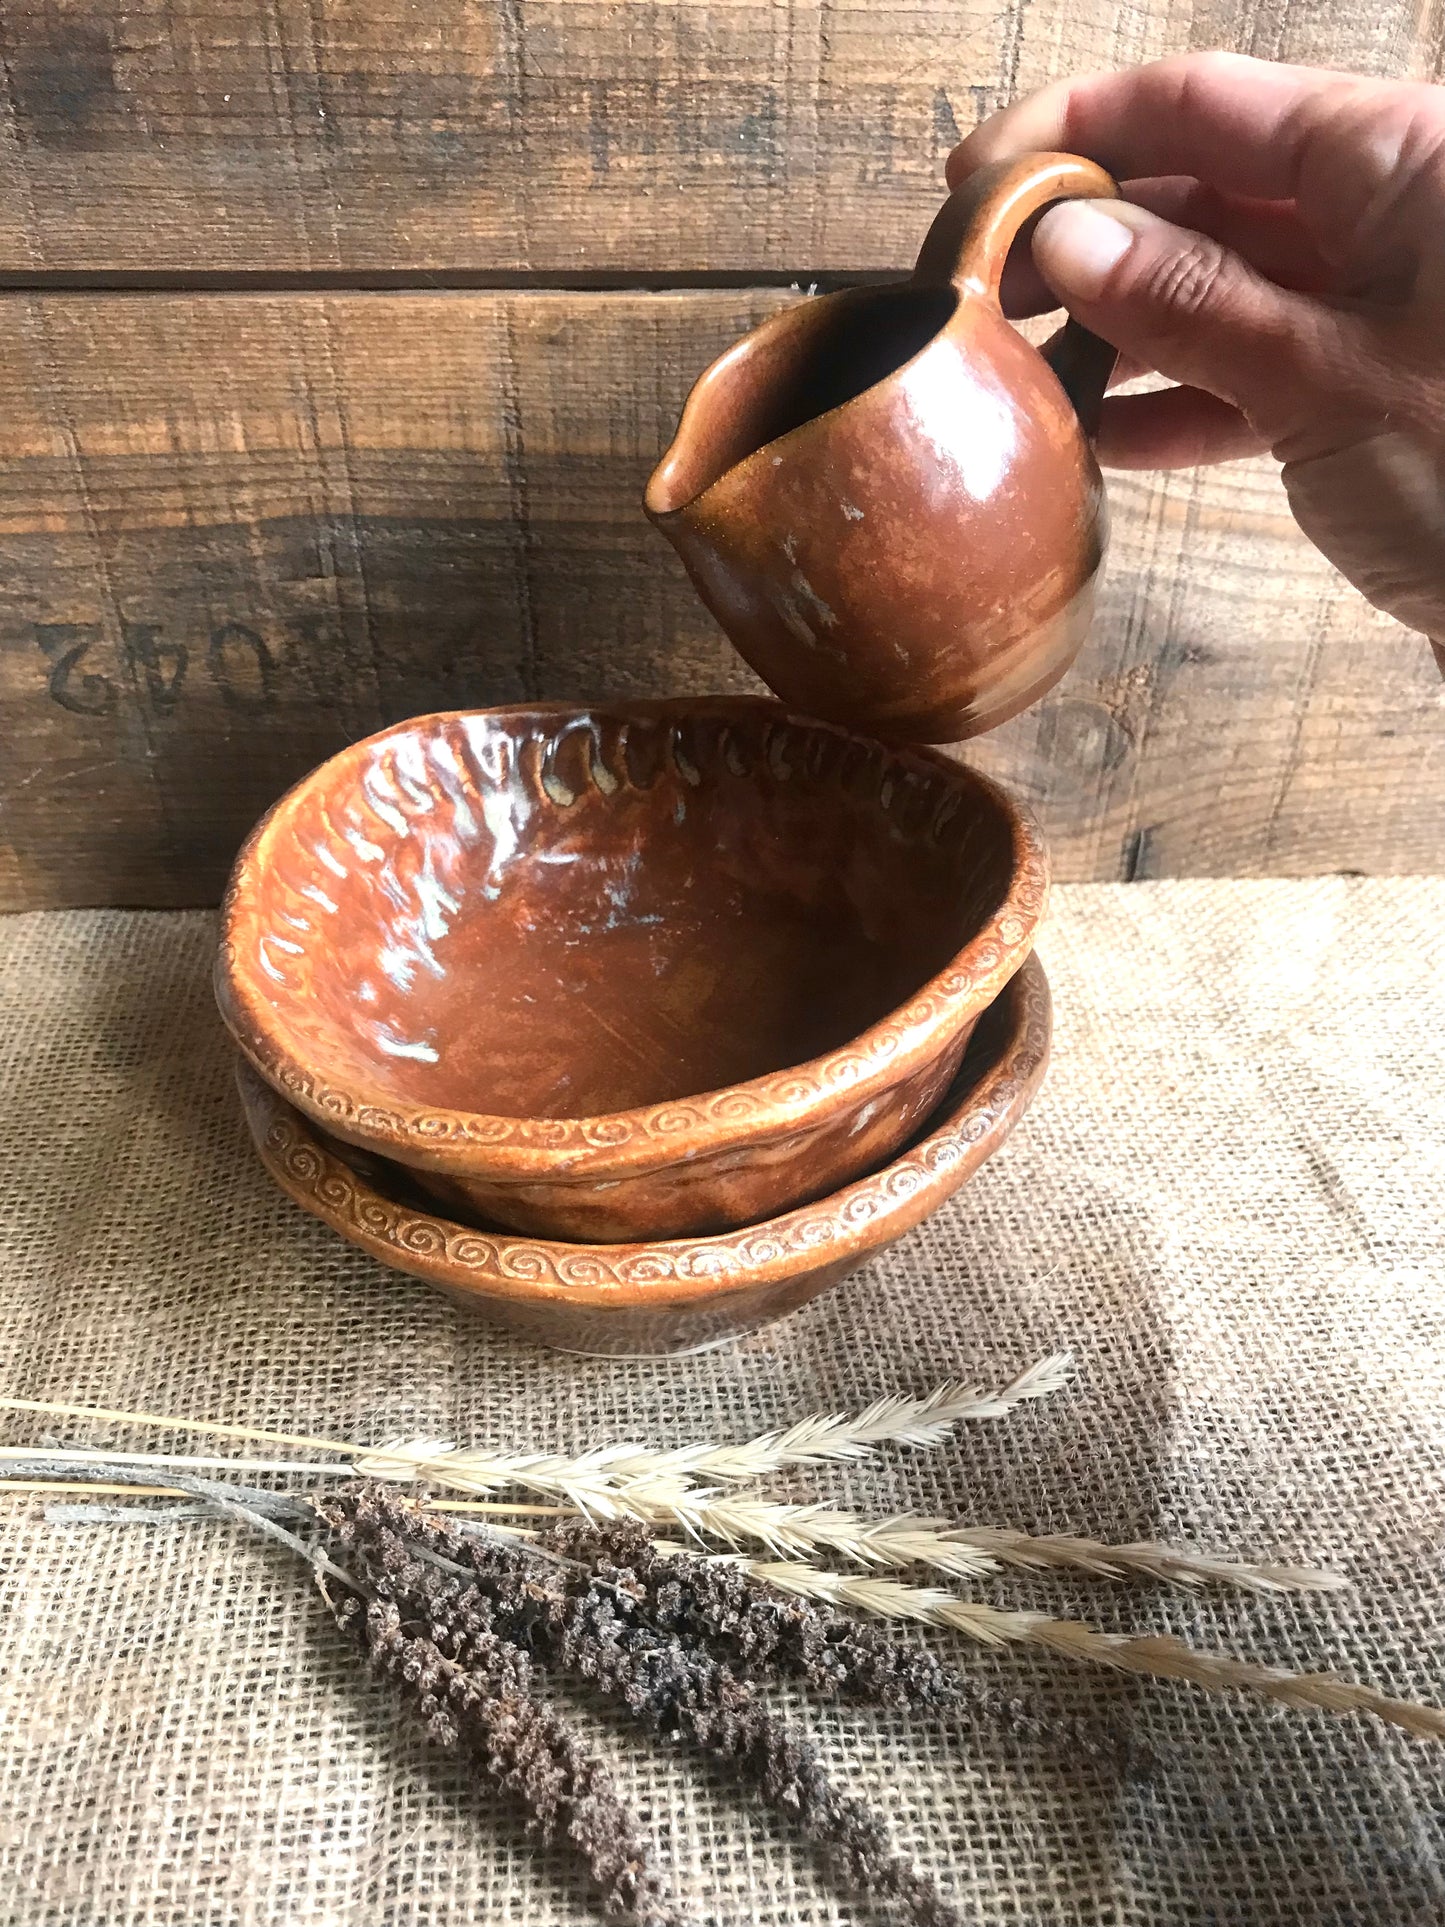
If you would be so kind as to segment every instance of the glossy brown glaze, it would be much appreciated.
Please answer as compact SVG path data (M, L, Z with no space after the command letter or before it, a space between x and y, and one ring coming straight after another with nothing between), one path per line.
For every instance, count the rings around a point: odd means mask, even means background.
M257 829L238 860L224 910L217 998L235 1038L262 1075L338 1138L410 1164L439 1197L520 1229L595 1241L726 1229L823 1194L886 1158L931 1111L956 1072L972 1023L1028 954L1046 890L1045 858L1030 824L992 784L929 751L897 751L746 697L578 710L550 706L422 717L348 749L305 779Z
M676 547L703 599L741 653L780 697L806 711L901 741L951 742L993 727L1040 697L1070 666L1087 630L1106 537L1106 504L1089 437L1115 353L1071 322L1049 346L1047 361L1004 318L996 291L1010 244L1028 217L1060 197L1113 195L1114 183L1089 161L1044 154L976 174L940 211L909 284L831 294L776 315L728 351L695 384L674 442L648 483L646 511Z
M800 1306L898 1239L956 1191L1002 1143L1027 1108L1045 1072L1052 1027L1048 989L1041 966L1031 957L982 1018L942 1113L886 1168L813 1205L736 1233L700 1240L595 1246L529 1241L431 1215L411 1184L415 1174L330 1142L242 1062L237 1076L249 1126L268 1171L294 1201L383 1263L431 1283L469 1306L546 1345L598 1355L642 1356L691 1351L735 1336Z

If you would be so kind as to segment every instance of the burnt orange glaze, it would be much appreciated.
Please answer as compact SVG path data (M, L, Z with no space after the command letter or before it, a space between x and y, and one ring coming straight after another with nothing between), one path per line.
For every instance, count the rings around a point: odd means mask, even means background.
M909 284L822 296L771 318L712 365L690 394L675 440L647 485L645 509L678 551L704 601L752 668L790 705L900 741L948 742L985 731L1029 705L1065 673L1088 629L1108 525L1104 493L1088 438L1115 354L1071 323L1043 355L1010 327L996 294L1008 246L1027 217L1059 197L1115 193L1103 171L1071 156L1042 155L977 174L942 208Z
M899 1238L952 1195L1005 1140L1032 1100L1045 1071L1052 1017L1047 984L1037 959L1030 957L980 1020L955 1084L923 1131L883 1169L817 1202L738 1233L690 1241L595 1245L532 1241L435 1216L404 1169L337 1144L241 1064L238 1079L250 1129L269 1173L298 1204L383 1263L415 1276L530 1338L567 1350L617 1357L683 1352L718 1343L785 1314L820 1293Z
M259 825L238 861L224 911L217 997L238 1043L265 1077L338 1138L410 1164L437 1196L518 1228L599 1240L726 1229L820 1194L884 1159L931 1111L956 1071L974 1019L1028 954L1045 889L1043 853L1028 823L992 784L930 752L899 752L751 698L580 709L545 706L422 717L348 749L308 777Z

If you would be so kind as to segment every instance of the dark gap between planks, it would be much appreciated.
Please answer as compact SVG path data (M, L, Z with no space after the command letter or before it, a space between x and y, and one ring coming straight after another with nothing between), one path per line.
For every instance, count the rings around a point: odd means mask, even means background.
M773 287L824 292L843 287L882 284L907 276L908 268L893 270L765 270L647 273L638 272L544 273L476 269L400 270L220 270L212 271L72 270L0 271L0 293L209 292L223 293L484 291L587 292L658 292L723 290Z

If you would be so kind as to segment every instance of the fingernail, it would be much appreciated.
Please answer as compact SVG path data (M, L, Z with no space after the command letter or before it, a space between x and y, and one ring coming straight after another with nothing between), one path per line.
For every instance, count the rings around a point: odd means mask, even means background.
M1098 297L1135 238L1131 228L1109 211L1110 203L1076 201L1060 203L1045 212L1036 230L1032 247L1038 267L1055 291L1088 300Z

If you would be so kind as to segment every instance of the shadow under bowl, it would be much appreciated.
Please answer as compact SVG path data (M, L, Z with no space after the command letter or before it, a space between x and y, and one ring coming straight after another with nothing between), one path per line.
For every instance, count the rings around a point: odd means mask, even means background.
M459 1224L431 1214L406 1171L378 1160L343 1147L328 1141L242 1061L236 1071L248 1125L268 1173L295 1202L381 1263L422 1280L526 1337L560 1350L616 1358L692 1352L737 1337L804 1304L894 1243L958 1190L1003 1143L1031 1102L1047 1067L1052 1025L1050 996L1042 965L1030 957L978 1025L966 1059L940 1111L911 1145L884 1168L817 1203L730 1234L695 1240L593 1245L521 1240L505 1232Z
M879 1165L933 1112L956 1073L974 1021L1028 955L1047 889L1046 856L1026 815L990 782L931 750L896 750L759 699L722 698L576 708L549 705L422 716L347 749L300 782L253 832L234 869L224 912L217 999L238 1046L265 1079L335 1138L407 1165L443 1204L520 1230L593 1242L714 1232L769 1217Z

